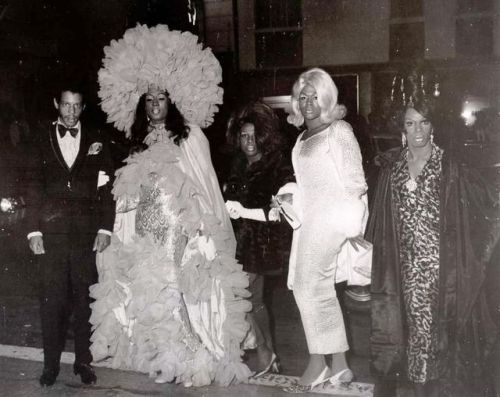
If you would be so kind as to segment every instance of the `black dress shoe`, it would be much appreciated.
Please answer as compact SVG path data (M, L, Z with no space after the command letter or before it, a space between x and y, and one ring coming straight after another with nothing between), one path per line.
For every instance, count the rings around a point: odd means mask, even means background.
M59 370L54 368L50 368L44 367L41 377L39 378L39 382L42 387L52 386L55 382L59 372Z
M93 369L89 364L74 364L74 374L76 375L80 375L82 383L89 385L91 384L95 384L97 380L97 378Z

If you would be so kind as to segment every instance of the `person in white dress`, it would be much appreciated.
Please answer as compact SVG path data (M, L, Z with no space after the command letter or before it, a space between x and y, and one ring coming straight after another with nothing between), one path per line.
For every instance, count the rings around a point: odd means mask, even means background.
M280 199L291 201L302 225L294 231L288 279L288 288L292 289L300 312L310 355L309 362L304 372L297 382L284 390L293 393L307 392L328 381L332 383L350 383L354 375L348 367L345 356L348 346L343 318L335 288L338 255L343 248L350 244L355 248L365 243L361 236L367 213L365 194L367 189L363 171L360 150L350 125L344 121L335 119L338 90L331 78L324 70L314 68L301 74L293 86L292 97L292 113L287 120L298 127L305 125L306 129L299 136L292 152L292 158L297 184L290 189L281 189ZM327 363L325 355L332 355L331 367ZM293 197L285 192L294 192Z

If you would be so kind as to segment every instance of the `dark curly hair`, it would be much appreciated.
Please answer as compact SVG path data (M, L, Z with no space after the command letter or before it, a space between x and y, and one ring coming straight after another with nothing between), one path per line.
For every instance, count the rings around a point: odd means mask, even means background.
M134 122L131 128L131 140L132 152L143 149L147 146L142 142L148 133L148 128L149 122L147 116L145 103L147 94L143 94L140 98L136 108L136 110ZM168 108L167 117L165 121L165 127L173 133L174 141L178 146L182 140L188 137L190 129L182 115L175 104L168 99Z
M280 124L279 119L271 107L260 101L254 101L244 106L233 114L228 123L226 134L226 141L235 153L241 151L240 146L240 131L242 126L247 123L252 124L255 130L255 137L258 150L265 156L273 152L283 150L285 143L283 135L280 129Z

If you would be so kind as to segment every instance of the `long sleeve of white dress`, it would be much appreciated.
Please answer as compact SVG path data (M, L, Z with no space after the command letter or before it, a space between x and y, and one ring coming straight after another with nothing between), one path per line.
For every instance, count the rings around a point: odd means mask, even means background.
M366 191L367 193L367 186L362 165L362 158L358 143L352 129L351 125L344 121L340 120L336 122L328 135L328 143L330 156L336 167L340 182L342 184L345 203L339 203L339 220L338 224L342 226L342 231L348 238L356 236L363 233L366 224L368 213ZM345 215L345 220L342 222L342 215Z
M362 165L362 159L360 149L357 141L354 135L351 125L344 121L337 121L332 133L329 136L330 153L332 154L332 159L335 163L341 180L344 185L345 193L348 198L359 199L367 190L367 186Z
M346 199L345 207L341 212L346 216L343 222L345 235L349 238L363 234L367 223L368 215L367 186L362 165L362 158L358 143L349 124L343 121L338 121L334 130L334 134L329 135L330 139L329 142L332 159L336 164L341 183L344 185L344 191ZM359 256L359 252L355 250L350 243L346 242L342 246L337 258L337 263L336 282L344 281L349 279L348 275L356 264L352 262ZM363 283L369 283L368 277Z

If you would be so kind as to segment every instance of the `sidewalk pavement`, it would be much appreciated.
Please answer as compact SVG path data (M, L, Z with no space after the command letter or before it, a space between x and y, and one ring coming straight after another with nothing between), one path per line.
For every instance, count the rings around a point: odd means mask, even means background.
M268 375L250 384L245 384L223 388L214 385L198 388L187 388L183 386L167 384L156 384L144 374L95 366L99 382L93 386L83 386L78 377L72 374L73 352L73 342L70 330L62 360L61 372L55 385L49 388L41 388L38 379L42 371L41 329L34 281L30 263L22 258L3 255L0 271L0 397L69 396L109 397L122 396L158 396L251 397L290 396L281 389L294 379L293 375L298 375L304 370L308 357L307 348L298 310L295 304L292 293L277 282L270 303L274 317L276 341L276 353L280 358L283 375ZM371 396L372 385L366 353L368 340L368 332L365 318L359 315L352 317L351 326L352 339L356 339L352 351L359 354L351 354L349 360L350 365L359 383L353 383L349 389L336 389L327 386L319 388L316 392L338 396Z
M104 367L94 367L98 378L97 384L89 386L82 384L78 376L73 375L71 364L66 362L73 360L71 353L66 353L62 361L67 363L61 365L61 372L55 384L49 388L42 388L38 381L43 365L41 361L12 358L3 356L7 353L5 346L0 346L0 397L70 396L93 397L132 397L137 396L214 397L275 397L290 396L281 389L290 383L295 377L275 376L269 375L254 381L250 384L243 384L231 386L226 388L215 385L187 388L181 385L169 384L157 384L145 375L136 372L116 370ZM340 397L372 397L372 386L367 384L354 383L347 387L326 385L317 389L317 393ZM41 351L38 359L42 359Z

